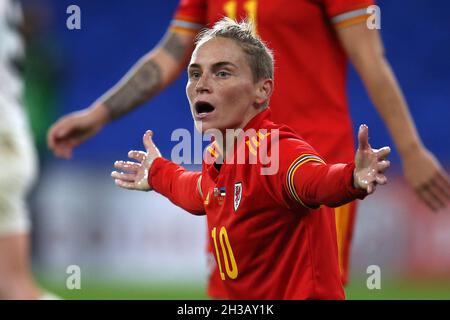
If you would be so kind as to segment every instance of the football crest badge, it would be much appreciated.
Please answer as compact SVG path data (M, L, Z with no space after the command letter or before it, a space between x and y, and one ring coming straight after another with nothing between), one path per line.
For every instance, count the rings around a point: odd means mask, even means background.
M236 182L234 186L234 211L236 212L240 204L242 197L242 183L240 182Z

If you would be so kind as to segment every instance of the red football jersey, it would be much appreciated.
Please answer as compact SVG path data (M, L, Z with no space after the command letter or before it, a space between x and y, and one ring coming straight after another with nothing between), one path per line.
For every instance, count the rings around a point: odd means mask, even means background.
M191 0L181 0L171 25L172 30L196 32L203 26L211 26L224 16L240 20L247 17L255 22L257 33L275 53L275 90L270 102L274 122L288 125L298 134L309 143L329 162L351 162L354 155L354 145L353 132L347 104L346 86L347 60L334 29L367 20L366 8L375 2L371 0Z
M203 162L202 173L187 172L179 166L161 158L154 160L148 182L157 191L166 196L175 203L193 213L207 215L210 246L213 250L222 282L221 297L233 299L344 299L344 294L340 277L337 252L336 231L333 209L323 206L314 210L305 205L338 205L366 195L364 191L352 189L353 165L326 165L314 149L287 127L275 124L270 119L270 108L256 115L247 125L244 131L253 130L254 134L238 142L232 158L226 159L218 170L215 164ZM250 161L251 154L259 155L259 149L265 140L268 145L266 150L277 150L269 155L277 162L275 174L265 175L260 171L268 166L267 161ZM277 132L276 148L271 149L271 134ZM209 150L213 161L218 153L213 144ZM321 165L316 167L327 170L319 174L312 162ZM238 161L239 155L245 155L244 163Z

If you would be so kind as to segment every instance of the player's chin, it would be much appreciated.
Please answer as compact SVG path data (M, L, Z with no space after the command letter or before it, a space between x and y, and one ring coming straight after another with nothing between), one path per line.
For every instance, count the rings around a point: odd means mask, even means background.
M202 133L204 133L208 131L217 131L215 130L221 131L221 127L220 123L217 123L217 121L211 120L207 119L209 120L195 120L195 126L198 131Z

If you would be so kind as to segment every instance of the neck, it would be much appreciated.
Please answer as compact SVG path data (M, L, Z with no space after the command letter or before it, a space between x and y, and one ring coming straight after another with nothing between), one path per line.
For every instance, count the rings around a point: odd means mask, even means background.
M237 137L236 135L239 131L244 129L251 120L261 112L265 109L255 109L254 112L250 113L244 117L244 121L242 121L240 125L232 129L224 129L220 131L220 136L214 135L215 140L218 153L219 151L221 159L227 159L228 156L234 152L234 146L236 142Z

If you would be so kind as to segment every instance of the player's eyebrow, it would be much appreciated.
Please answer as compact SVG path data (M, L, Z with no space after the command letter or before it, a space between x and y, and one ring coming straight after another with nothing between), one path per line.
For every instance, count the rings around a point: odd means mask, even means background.
M232 67L236 68L238 67L234 64L230 62L226 61L222 61L220 62L214 63L212 67L213 70L215 70L219 69L223 67L231 66Z
M212 65L212 70L214 70L214 71L223 67L231 66L232 67L237 68L237 66L231 62L227 61L219 61L221 62L217 62ZM193 69L202 69L201 65L196 63L193 63L188 66L188 70Z

